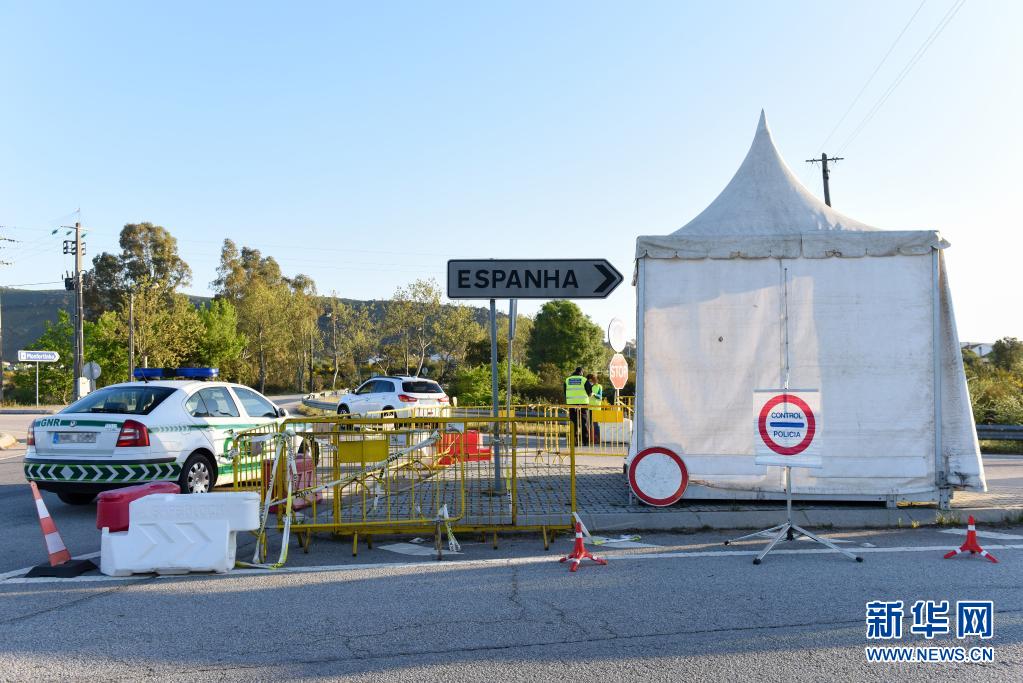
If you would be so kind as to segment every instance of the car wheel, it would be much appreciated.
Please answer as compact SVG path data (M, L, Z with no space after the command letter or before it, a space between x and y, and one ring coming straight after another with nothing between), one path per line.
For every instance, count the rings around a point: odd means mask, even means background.
M70 505L89 505L94 499L97 494L87 493L81 493L61 492L56 495L63 503Z
M190 455L182 468L178 483L183 493L205 493L210 491L215 484L216 476L213 461L209 456L197 452Z
M337 410L337 414L346 416L350 414L350 408L346 405L340 405Z

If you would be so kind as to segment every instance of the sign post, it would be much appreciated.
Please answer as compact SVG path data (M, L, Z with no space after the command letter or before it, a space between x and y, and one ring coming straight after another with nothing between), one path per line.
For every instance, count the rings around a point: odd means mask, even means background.
M90 361L83 366L83 375L90 381L89 391L95 391L96 387L96 380L101 376L101 368L99 364L94 361Z
M754 403L756 410L754 421L755 465L784 467L787 522L767 529L723 542L728 546L731 542L757 537L772 536L771 540L761 553L752 561L757 566L783 537L788 541L795 540L796 533L859 562L863 561L861 557L794 524L792 518L791 468L795 467L808 468L823 468L823 463L819 455L821 426L820 393L816 390L763 389L754 391Z
M18 350L18 362L34 362L36 365L36 406L39 406L39 363L44 362L55 362L59 360L59 353L54 351L38 350Z
M508 360L509 365L508 400L510 418L511 372L511 342L514 335L516 299L604 299L623 282L624 278L606 259L531 259L509 260L483 259L467 260L448 260L447 295L450 300L481 299L490 301L490 321L492 392L492 417L499 418L499 400L496 313L496 299L510 299L509 343ZM503 493L499 431L495 420L494 445L495 493Z
M609 324L607 332L608 343L616 353L609 364L609 377L615 389L615 406L619 400L619 391L627 384L628 374L628 363L621 354L626 345L626 334L624 321L614 317ZM624 379L622 374L624 365Z

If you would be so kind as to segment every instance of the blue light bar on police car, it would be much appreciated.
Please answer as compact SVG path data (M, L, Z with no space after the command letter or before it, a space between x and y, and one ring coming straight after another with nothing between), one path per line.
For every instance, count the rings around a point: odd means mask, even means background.
M213 379L219 376L219 368L183 367L181 368L135 368L133 375L136 379L145 380L154 380L179 378L190 379Z
M188 367L176 368L176 376L189 379L212 379L218 377L219 373L219 368Z

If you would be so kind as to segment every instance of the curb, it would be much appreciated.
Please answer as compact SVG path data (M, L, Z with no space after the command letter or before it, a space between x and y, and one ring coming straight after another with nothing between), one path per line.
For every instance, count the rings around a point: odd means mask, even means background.
M793 510L793 520L796 524L813 529L909 528L919 526L949 525L950 520L958 518L963 524L967 516L973 515L977 522L992 524L1023 521L1023 508L956 508L946 511L929 508L872 509L828 508ZM600 532L689 530L728 529L751 529L766 528L784 521L786 511L782 507L776 510L750 510L738 511L726 510L680 511L639 513L635 512L590 513L580 510L579 514L587 528Z

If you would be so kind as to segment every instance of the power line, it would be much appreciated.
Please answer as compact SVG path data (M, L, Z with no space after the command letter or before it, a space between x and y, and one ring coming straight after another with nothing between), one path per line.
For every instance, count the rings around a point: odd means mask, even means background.
M882 67L928 0L922 0L920 4L891 44L882 58L852 101L819 148L820 149L824 148L855 106Z
M839 150L839 155L854 141L859 134L869 123L906 77L912 69L926 53L929 48L962 7L966 0L956 0L953 5L946 13L922 44L910 59L891 84L884 92L860 123L842 145Z
M14 284L4 284L0 285L0 288L8 288L23 287L45 285L59 284L63 284L63 281L51 281L47 282L24 283Z

